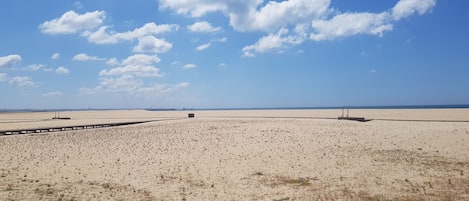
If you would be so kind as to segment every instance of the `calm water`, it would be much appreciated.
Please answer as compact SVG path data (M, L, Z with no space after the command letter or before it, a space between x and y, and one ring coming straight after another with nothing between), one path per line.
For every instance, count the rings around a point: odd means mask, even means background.
M276 107L254 108L184 108L180 109L170 108L164 108L160 109L154 108L120 108L98 109L45 109L0 109L0 112L44 112L67 111L77 111L114 110L137 110L160 111L170 111L193 110L287 110L285 109L292 110L319 109L341 109L345 106L337 106L335 107ZM465 108L469 108L469 104L462 104L460 105L412 105L390 106L346 106L345 107L350 107L350 109L450 109Z

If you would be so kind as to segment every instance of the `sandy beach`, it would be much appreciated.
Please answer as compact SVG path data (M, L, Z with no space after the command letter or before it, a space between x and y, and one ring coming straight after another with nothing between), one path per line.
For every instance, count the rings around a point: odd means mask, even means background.
M345 121L334 119L341 115L341 110L271 110L189 111L88 111L62 112L61 116L70 116L72 120L51 120L55 113L0 113L0 130L76 125L81 124L152 120L158 121L134 125L106 128L35 134L0 136L0 200L278 200L469 200L469 109L420 109L416 110L351 110L349 115L375 119L368 122ZM186 118L189 112L194 112L197 118Z

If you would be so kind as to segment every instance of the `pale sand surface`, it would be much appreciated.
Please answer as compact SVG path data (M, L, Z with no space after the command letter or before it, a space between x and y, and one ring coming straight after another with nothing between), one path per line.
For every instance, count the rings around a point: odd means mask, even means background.
M125 111L73 112L62 115L84 120L92 119L93 123L104 120L120 121L150 119L176 119L129 126L41 134L6 136L0 137L0 200L469 200L469 122L370 121L366 123L313 118L337 118L341 110L286 110L280 111L262 110L258 111L189 111L165 112ZM350 116L364 116L368 118L428 120L469 120L469 109L452 109L448 110L352 110ZM49 118L50 114L31 114L20 117L1 115L0 131L7 126L22 128L11 120L20 118L27 127L26 118L36 125L43 125L36 119ZM195 119L179 119L189 112L197 113ZM261 118L257 117L290 117L286 118Z
M124 122L133 121L159 120L185 118L188 113L195 113L197 117L209 118L240 117L278 117L301 118L336 118L342 115L341 109L325 109L323 110L226 110L185 111L155 111L133 110L90 111L70 111L61 112L59 116L66 117L71 117L71 120L53 120L54 112L40 112L0 113L0 130L22 129L63 126ZM469 121L469 109L391 109L374 110L366 109L353 109L349 111L349 116L364 117L371 119L418 120L434 120L457 121Z

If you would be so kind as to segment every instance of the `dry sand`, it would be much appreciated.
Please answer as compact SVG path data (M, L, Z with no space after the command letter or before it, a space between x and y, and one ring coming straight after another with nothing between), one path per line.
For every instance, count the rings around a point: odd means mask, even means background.
M469 200L469 122L390 121L378 120L363 123L319 118L334 118L341 114L341 110L262 110L258 111L195 111L196 119L184 118L189 111L162 112L132 111L65 112L61 115L73 117L68 121L49 121L51 113L0 114L0 130L19 128L92 122L97 123L109 121L132 121L146 119L165 120L136 125L89 130L71 131L43 134L0 136L0 200ZM439 120L469 121L469 109L446 109L442 110L353 110L350 115L378 119Z

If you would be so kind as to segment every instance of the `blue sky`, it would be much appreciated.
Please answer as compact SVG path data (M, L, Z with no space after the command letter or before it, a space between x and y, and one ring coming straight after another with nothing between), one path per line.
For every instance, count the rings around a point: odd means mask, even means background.
M344 1L326 0L240 0L236 1L214 0L145 0L123 1L112 0L52 1L3 0L0 4L0 109L41 108L219 108L246 107L303 107L307 106L465 104L469 104L469 34L467 1L408 0L377 1L373 0Z

